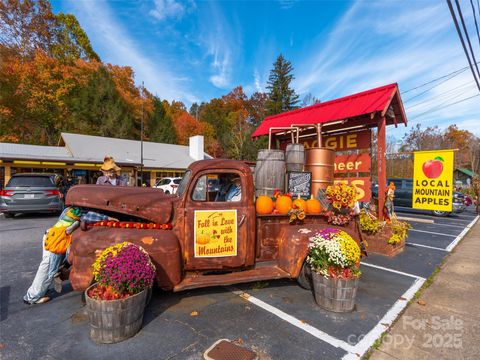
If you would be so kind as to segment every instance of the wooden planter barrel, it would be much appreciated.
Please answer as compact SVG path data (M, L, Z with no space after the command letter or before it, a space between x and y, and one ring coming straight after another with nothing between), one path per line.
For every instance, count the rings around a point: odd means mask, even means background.
M272 196L276 188L282 192L284 191L285 173L285 154L283 150L273 150L263 149L258 151L257 161L254 174L255 190L255 196L265 195Z
M312 276L313 288L316 302L320 307L333 312L351 312L354 308L359 279L358 278L346 280L328 277L312 272Z
M86 305L90 323L90 336L92 340L98 343L115 343L120 342L135 335L140 329L142 324L145 307L148 300L149 290L148 288L139 293L125 299L113 300L97 300L93 299L88 296L88 290L97 285L95 284L87 289L85 293Z

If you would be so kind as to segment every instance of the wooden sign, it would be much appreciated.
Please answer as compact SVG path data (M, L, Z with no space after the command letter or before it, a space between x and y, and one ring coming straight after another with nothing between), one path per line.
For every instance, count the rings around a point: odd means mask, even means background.
M371 130L361 130L363 131L352 132L339 135L335 135L331 136L325 135L322 136L322 142L324 147L337 151L341 151L363 149L369 149L371 145ZM311 137L301 138L299 142L304 144L305 149L318 146L317 137L313 133ZM280 143L280 148L285 150L287 145L290 141L286 139L286 141Z
M369 177L353 177L351 178L335 178L334 181L335 184L342 183L350 185L355 187L357 191L357 201L365 202L371 200L371 181Z
M311 193L312 173L310 172L287 172L287 192L291 193L294 199L299 195L302 197L310 198Z
M345 173L370 172L371 168L371 159L370 154L366 153L361 154L339 155L335 157L334 170L334 174L341 173Z

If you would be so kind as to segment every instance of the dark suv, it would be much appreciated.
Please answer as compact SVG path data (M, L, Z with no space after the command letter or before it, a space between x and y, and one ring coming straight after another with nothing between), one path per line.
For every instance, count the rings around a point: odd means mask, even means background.
M64 207L64 195L60 188L56 184L60 186L62 182L58 175L52 174L45 174L26 173L22 174L14 174L5 187L0 193L0 212L4 213L6 217L13 217L16 213L37 212L48 212L57 213L62 211Z
M393 182L396 188L395 193L394 206L412 208L413 184L413 179L409 178L391 178L387 179L387 184ZM453 192L453 199L452 212L457 213L463 212L465 210L464 197L463 193L457 192ZM372 195L374 198L378 198L378 184L372 184ZM439 216L446 216L450 214L449 212L434 210L433 209L432 214Z

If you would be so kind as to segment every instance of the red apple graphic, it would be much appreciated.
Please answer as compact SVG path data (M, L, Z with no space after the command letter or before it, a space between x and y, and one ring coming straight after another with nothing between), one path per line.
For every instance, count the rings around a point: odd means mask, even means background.
M444 159L439 156L437 156L433 160L429 160L423 163L422 168L423 172L425 176L431 179L433 179L438 178L441 174L443 170L443 165Z

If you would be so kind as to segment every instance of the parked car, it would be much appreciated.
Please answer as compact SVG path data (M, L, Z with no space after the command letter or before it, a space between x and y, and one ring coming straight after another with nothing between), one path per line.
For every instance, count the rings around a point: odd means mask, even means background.
M159 180L154 187L159 188L163 190L165 194L175 194L177 190L182 178L178 177L166 177Z
M22 173L24 174L13 174L5 187L0 193L0 212L4 213L6 217L13 217L16 213L48 212L57 213L62 211L64 207L64 195L59 187L62 183L59 179L58 175L53 174Z
M409 178L391 178L387 179L387 184L393 182L396 188L395 193L394 206L412 208L413 184L413 179ZM465 211L465 203L464 194L457 192L453 192L452 213L459 213ZM378 184L372 184L372 196L376 199L378 196ZM451 213L445 211L433 210L432 213L437 216L446 216Z

